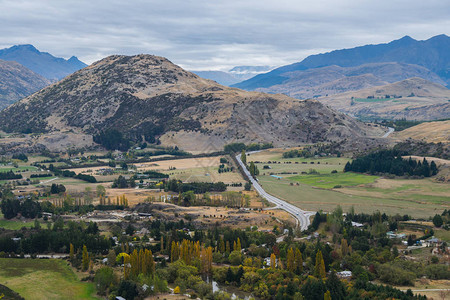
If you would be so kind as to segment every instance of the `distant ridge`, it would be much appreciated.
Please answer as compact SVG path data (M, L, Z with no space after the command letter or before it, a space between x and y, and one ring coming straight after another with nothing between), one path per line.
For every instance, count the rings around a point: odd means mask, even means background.
M67 60L63 58L54 57L54 56L46 52L41 52L32 45L28 44L24 45L18 45L8 48L0 50L0 59L8 61L15 61L26 67L36 73L44 77L53 81L59 80L87 66L87 65L74 56Z
M365 64L372 63L393 62L418 65L428 69L439 76L448 86L450 83L450 37L444 34L422 41L418 41L408 36L402 38L385 44L369 45L348 49L336 50L331 52L309 56L300 62L289 65L283 66L265 74L261 74L232 86L248 90L257 90L260 88L269 88L275 85L281 85L290 78L289 73L309 69L324 67L334 65L342 67L353 67Z
M10 61L0 60L0 110L5 108L9 105L21 99L26 97L52 83L47 79L16 62Z
M267 72L274 68L269 66L237 66L227 71L191 71L203 78L213 80L220 84L228 86L235 84L253 77L259 74Z

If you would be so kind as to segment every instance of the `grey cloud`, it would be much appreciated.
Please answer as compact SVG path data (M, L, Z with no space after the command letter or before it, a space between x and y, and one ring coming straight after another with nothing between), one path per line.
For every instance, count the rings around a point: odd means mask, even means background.
M303 1L288 0L210 1L179 0L153 1L59 0L38 1L34 0L2 0L0 4L0 47L8 47L14 44L31 43L42 51L47 51L58 56L68 57L75 55L85 62L90 63L111 54L127 54L148 53L164 56L188 69L227 69L236 65L279 65L299 61L309 54L371 43L382 43L408 35L418 39L425 39L441 33L447 34L450 27L450 6L444 1L430 1L416 0L405 1L333 0Z

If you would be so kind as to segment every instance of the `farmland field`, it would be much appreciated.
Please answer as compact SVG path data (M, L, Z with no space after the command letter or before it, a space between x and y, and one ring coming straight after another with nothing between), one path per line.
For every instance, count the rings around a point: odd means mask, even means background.
M33 166L18 166L17 168L13 166L7 166L3 165L1 166L0 167L0 172L7 172L12 170L13 172L24 171L35 171L39 170L35 167Z
M425 191L417 191L411 196L402 193L398 195L387 193L381 195L376 193L371 192L371 186L340 189L326 189L316 188L309 185L300 183L299 186L289 184L297 182L286 179L277 179L270 176L260 176L258 178L260 183L267 192L283 199L303 209L316 211L318 210L331 211L339 205L343 207L344 211L348 211L353 206L356 212L362 212L371 213L377 210L391 215L398 213L402 215L407 214L417 218L420 217L427 218L437 213L441 213L444 209L450 209L450 200L448 196L433 196L422 194ZM361 194L352 194L354 188L359 191L365 191Z
M0 228L2 228L12 230L18 230L22 228L23 227L31 227L34 225L34 221L24 222L17 220L10 220L4 219L3 215L4 214L0 213Z
M0 282L16 292L26 299L98 299L93 296L95 288L93 283L85 283L80 281L65 261L50 259L46 260L32 259L18 259L0 258Z
M353 205L356 211L370 213L378 210L390 214L406 214L416 217L427 218L446 209L450 209L450 185L436 182L429 178L419 179L391 179L375 176L353 173L343 173L343 167L349 159L341 157L307 158L283 158L282 153L287 150L277 149L271 149L249 155L246 161L257 161L257 165L260 171L259 182L268 193L281 198L303 209L317 211L317 210L332 211L337 205L341 205L346 212ZM320 174L308 174L312 169ZM280 176L279 180L269 175ZM333 169L338 172L332 174ZM340 185L342 188L333 188ZM269 169L263 167L269 165Z
M289 179L303 183L309 185L321 188L329 189L333 188L338 185L341 186L354 186L364 184L372 183L379 177L361 174L353 173L341 173L318 175L304 175L289 177Z

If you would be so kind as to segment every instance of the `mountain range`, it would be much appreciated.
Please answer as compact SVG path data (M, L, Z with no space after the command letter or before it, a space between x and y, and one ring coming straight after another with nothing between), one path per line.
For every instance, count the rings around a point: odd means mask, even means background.
M277 146L289 146L322 141L356 140L380 132L341 113L336 112L317 101L302 101L282 95L273 95L256 92L249 92L223 86L184 70L163 57L147 55L126 56L114 55L97 62L30 96L12 105L0 112L0 128L8 132L28 132L49 134L58 133L76 133L93 136L100 135L111 130L116 130L130 140L154 142L159 139L164 146L176 146L189 151L214 151L221 150L224 144L232 142L270 142Z
M63 58L56 57L46 52L41 52L32 45L26 44L28 45L18 45L8 48L0 50L0 60L13 61L17 62L38 74L52 81L57 81L87 66L87 65L74 56L67 60Z
M340 68L348 78L343 81L360 81L353 76L360 76L365 74L369 76L374 75L369 68L365 73L360 72L352 73L355 67L365 66L384 65L391 68L394 73L401 67L407 70L404 75L398 74L390 81L388 76L384 76L381 81L373 78L363 78L367 85L382 85L386 83L405 79L416 76L445 85L450 85L450 38L446 35L439 35L424 41L417 41L408 36L385 44L369 45L348 49L336 50L331 52L309 56L300 62L277 68L267 73L256 76L233 86L247 90L261 90L272 93L287 93L299 98L315 96L323 96L327 94L327 83L332 84L336 77L332 76L336 67ZM353 89L351 85L347 88L335 88L333 93L343 92L362 87L358 83ZM310 83L302 81L296 83L297 78L303 79L306 75L310 77ZM312 92L302 92L308 87ZM348 84L339 83L341 87ZM394 66L390 63L398 63ZM419 72L414 75L410 73ZM320 86L325 84L325 88ZM389 75L388 72L383 75Z

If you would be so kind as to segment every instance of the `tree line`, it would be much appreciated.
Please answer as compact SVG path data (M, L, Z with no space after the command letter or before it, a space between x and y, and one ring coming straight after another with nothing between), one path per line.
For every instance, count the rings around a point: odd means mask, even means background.
M429 164L425 157L422 161L417 161L411 158L407 159L402 158L402 153L396 150L380 150L357 158L345 165L344 172L354 171L353 172L365 173L367 172L373 174L379 173L392 174L398 176L405 176L403 175L429 177L437 174L438 169L434 161Z

